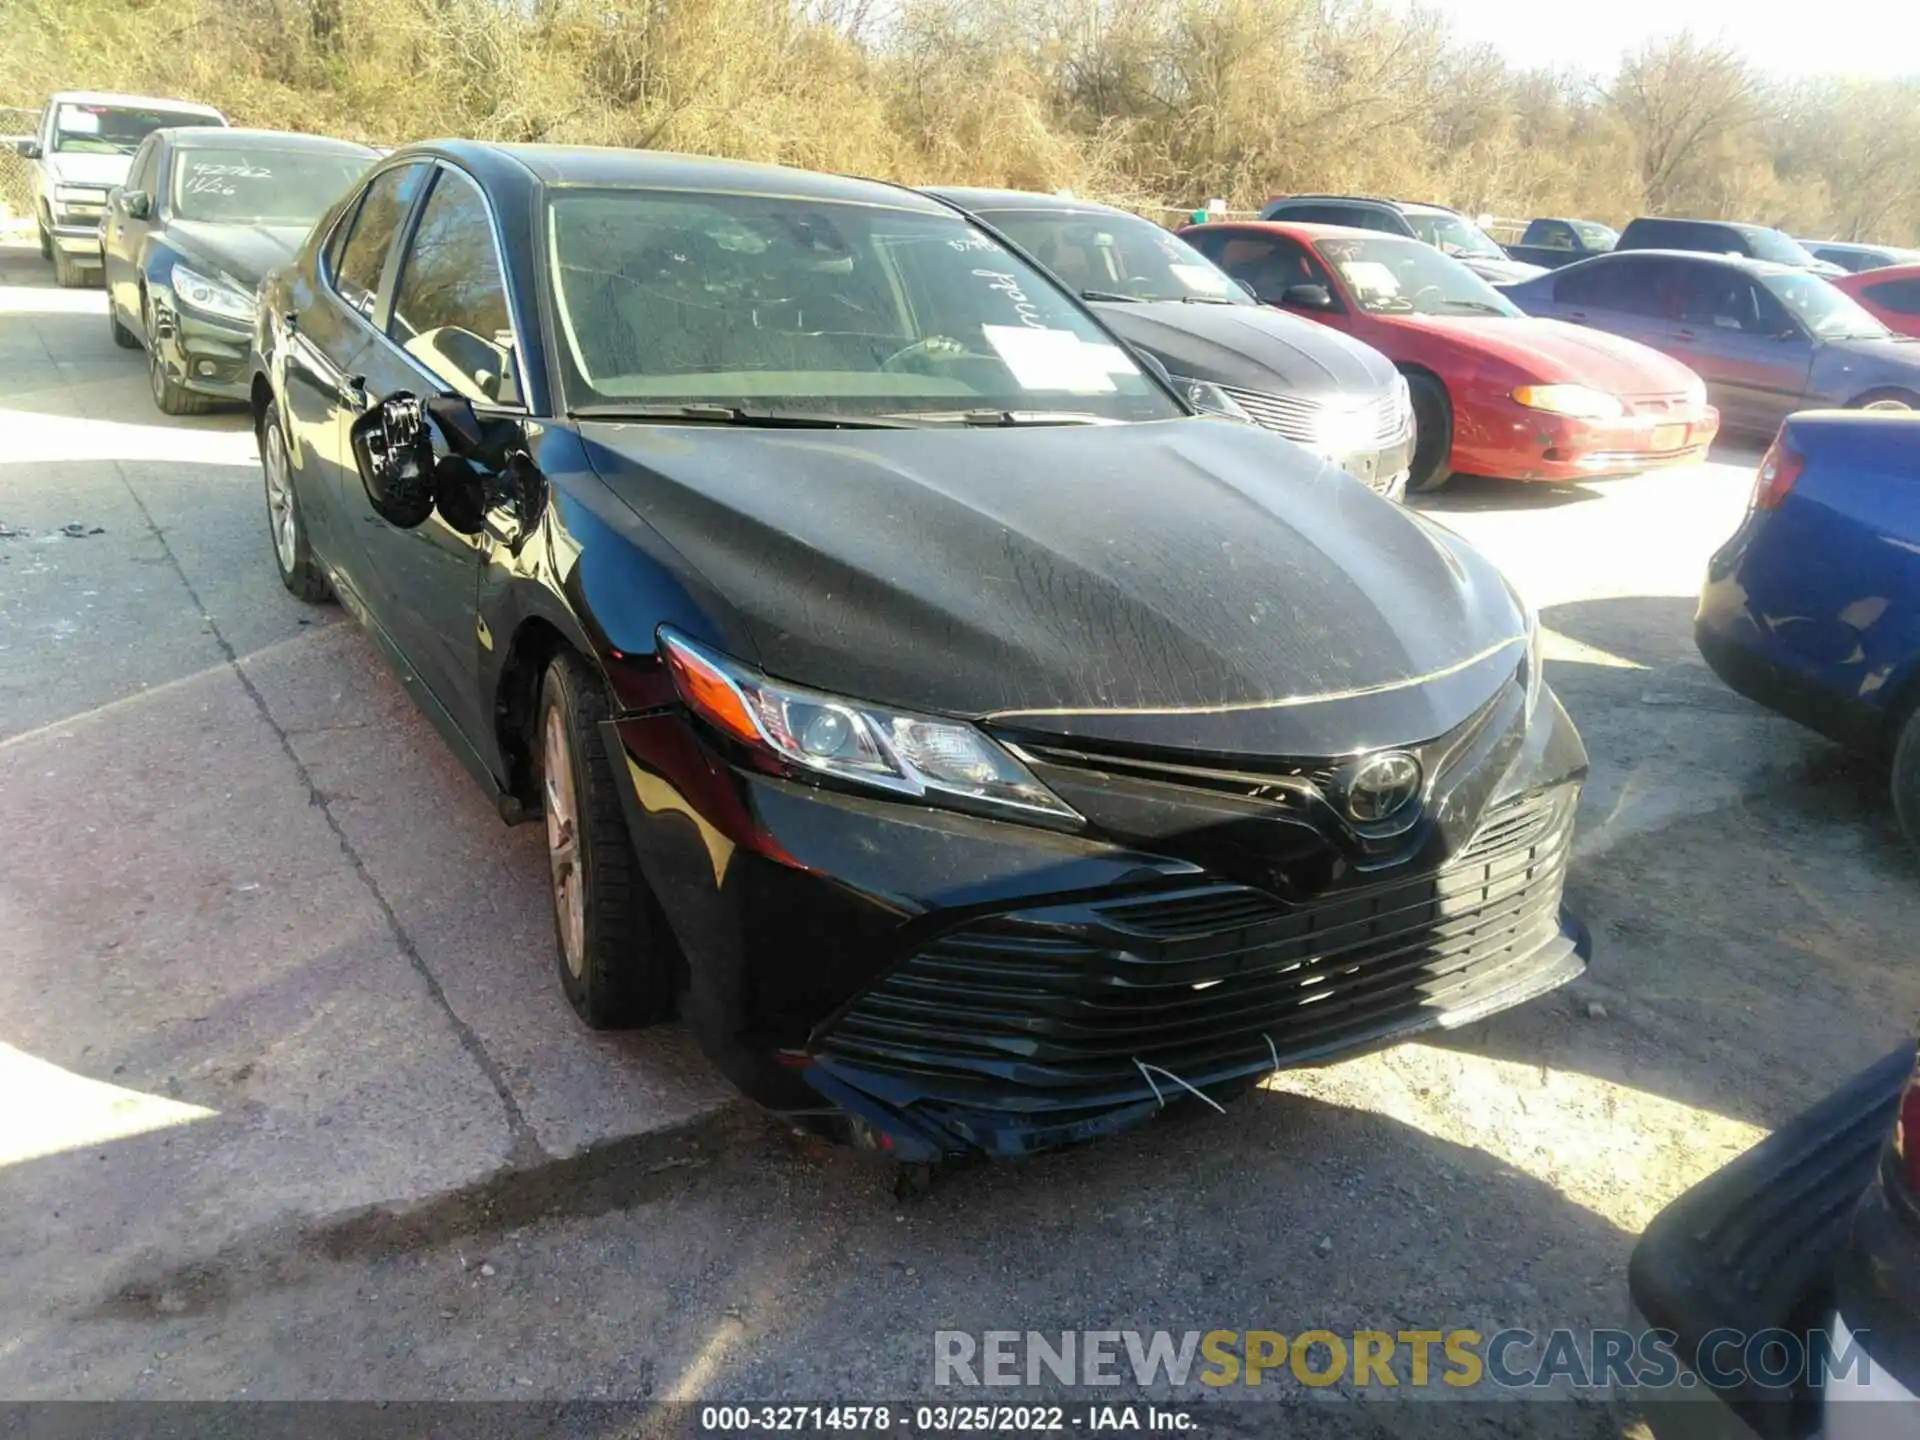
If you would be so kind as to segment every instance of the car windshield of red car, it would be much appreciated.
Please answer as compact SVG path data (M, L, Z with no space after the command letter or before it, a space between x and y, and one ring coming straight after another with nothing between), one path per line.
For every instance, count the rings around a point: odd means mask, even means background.
M1456 260L1423 243L1393 236L1322 239L1316 246L1323 258L1333 265L1358 306L1369 313L1515 317L1523 313L1495 289Z

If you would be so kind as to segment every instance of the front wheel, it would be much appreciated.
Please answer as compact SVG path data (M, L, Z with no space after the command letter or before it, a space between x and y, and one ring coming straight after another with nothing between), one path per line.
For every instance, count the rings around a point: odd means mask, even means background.
M150 303L145 314L146 345L148 356L150 392L156 406L164 415L177 416L204 414L212 410L215 404L213 398L192 392L169 377L154 325Z
M270 411L260 429L260 448L270 528L277 567L285 589L298 598L313 604L325 601L332 594L326 576L311 551L292 478L289 456L279 417Z
M37 225L40 255L43 260L52 260L54 253L54 247L50 231L44 217Z
M1870 411L1902 413L1920 409L1920 395L1900 390L1879 390L1856 398L1848 407Z
M616 786L627 781L611 764L598 728L610 709L598 677L578 655L564 651L549 664L542 686L537 749L546 826L559 977L568 1001L586 1025L599 1030L630 1028L670 1018L675 998L676 955L634 855Z
M1415 422L1415 448L1410 467L1407 489L1412 493L1432 493L1444 487L1452 477L1451 460L1453 417L1450 400L1443 386L1432 377L1416 374L1407 376Z

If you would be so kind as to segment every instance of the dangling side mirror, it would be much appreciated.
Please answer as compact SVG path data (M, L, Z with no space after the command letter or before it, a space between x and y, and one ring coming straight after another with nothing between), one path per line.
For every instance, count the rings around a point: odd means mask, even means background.
M405 530L418 527L434 510L436 463L418 399L400 392L369 409L351 424L349 439L357 467L373 510L385 521Z
M120 191L119 202L122 212L131 219L142 220L149 218L151 211L151 198L147 193L140 191Z

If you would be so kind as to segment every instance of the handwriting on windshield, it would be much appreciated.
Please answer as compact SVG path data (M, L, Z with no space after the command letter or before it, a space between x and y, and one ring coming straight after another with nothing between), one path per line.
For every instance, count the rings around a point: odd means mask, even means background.
M970 273L989 282L987 287L1004 295L1011 303L1016 315L1023 325L1035 329L1048 329L1039 309L1021 286L1017 277L1012 274L977 268Z
M269 169L244 163L223 163L197 162L192 165L184 183L184 193L190 195L210 194L228 196L237 194L236 181L273 179L273 172Z

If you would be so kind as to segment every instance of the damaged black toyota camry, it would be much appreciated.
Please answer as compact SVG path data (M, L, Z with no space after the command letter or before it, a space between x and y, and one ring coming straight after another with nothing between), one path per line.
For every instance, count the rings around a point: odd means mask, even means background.
M262 290L253 388L275 558L294 594L346 603L508 818L545 823L562 989L589 1026L633 1026L680 1012L727 1075L767 1107L914 1163L965 1153L1019 1154L1117 1131L1173 1104L1217 1103L1262 1075L1472 1020L1544 992L1580 971L1585 950L1560 898L1585 750L1542 676L1536 621L1494 568L1464 543L1283 438L1199 414L1075 298L951 209L898 187L793 171L655 154L444 143L406 147L376 166Z

